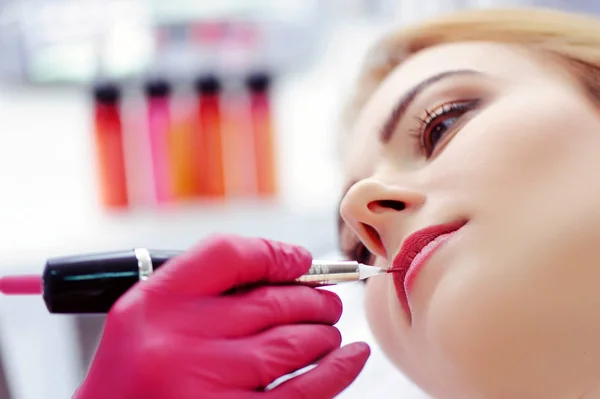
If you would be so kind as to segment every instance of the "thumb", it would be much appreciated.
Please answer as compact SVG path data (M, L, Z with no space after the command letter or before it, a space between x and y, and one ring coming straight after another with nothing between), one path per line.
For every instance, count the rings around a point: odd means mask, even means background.
M364 367L370 355L370 347L365 343L353 343L336 350L323 358L315 368L301 375L291 379L278 386L272 390L265 393L263 397L268 399L285 398L294 398L329 399L333 398L349 386L357 377Z

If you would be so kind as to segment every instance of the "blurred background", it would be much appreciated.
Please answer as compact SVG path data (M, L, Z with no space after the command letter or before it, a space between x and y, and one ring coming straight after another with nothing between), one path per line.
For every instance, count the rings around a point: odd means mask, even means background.
M40 273L47 257L141 246L160 249L185 249L216 231L261 236L304 245L317 257L336 257L336 210L342 183L335 146L341 108L352 91L353 80L370 44L390 29L453 9L507 5L533 5L598 12L600 3L589 1L399 0L0 0L0 273ZM64 399L70 397L85 372L102 329L103 317L49 316L40 298L0 298L0 399ZM364 373L342 397L386 397L398 392L398 378L376 350ZM371 340L361 312L360 287L339 288L347 309L340 324L345 341Z

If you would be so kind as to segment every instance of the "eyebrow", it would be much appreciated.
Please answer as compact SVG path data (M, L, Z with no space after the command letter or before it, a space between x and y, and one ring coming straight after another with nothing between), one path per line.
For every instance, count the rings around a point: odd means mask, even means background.
M424 80L415 86L404 95L396 104L383 125L380 135L381 142L385 144L390 140L399 122L404 116L408 108L420 94L427 88L433 84L442 80L460 75L481 75L481 72L469 69L461 69L459 70L451 70L436 74Z

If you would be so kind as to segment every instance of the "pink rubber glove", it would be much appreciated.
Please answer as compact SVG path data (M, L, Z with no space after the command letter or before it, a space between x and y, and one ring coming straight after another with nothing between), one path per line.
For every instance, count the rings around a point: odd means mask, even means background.
M331 292L297 285L264 285L290 281L306 273L311 264L311 255L304 249L276 242L230 236L219 236L206 241L194 249L162 266L147 280L136 284L111 308L100 344L89 372L74 399L166 399L305 398L318 399L333 398L350 384L362 369L370 353L369 347L361 342L340 348L340 332L333 326L338 320L343 309L339 298ZM278 378L316 362L317 367L268 391L263 389ZM234 292L234 288L251 284L257 288Z

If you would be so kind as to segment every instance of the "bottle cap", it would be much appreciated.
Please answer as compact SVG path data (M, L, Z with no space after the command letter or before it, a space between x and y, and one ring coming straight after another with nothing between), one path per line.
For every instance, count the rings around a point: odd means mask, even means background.
M166 97L170 95L171 91L171 87L170 83L166 80L162 79L155 79L147 82L145 86L145 92L147 96L152 97Z
M196 79L195 84L196 91L200 94L208 95L217 94L221 89L221 85L220 81L217 76L211 74L207 74L199 77Z
M116 84L108 83L99 83L94 88L94 97L96 101L100 103L113 104L119 101L121 95L120 88Z

